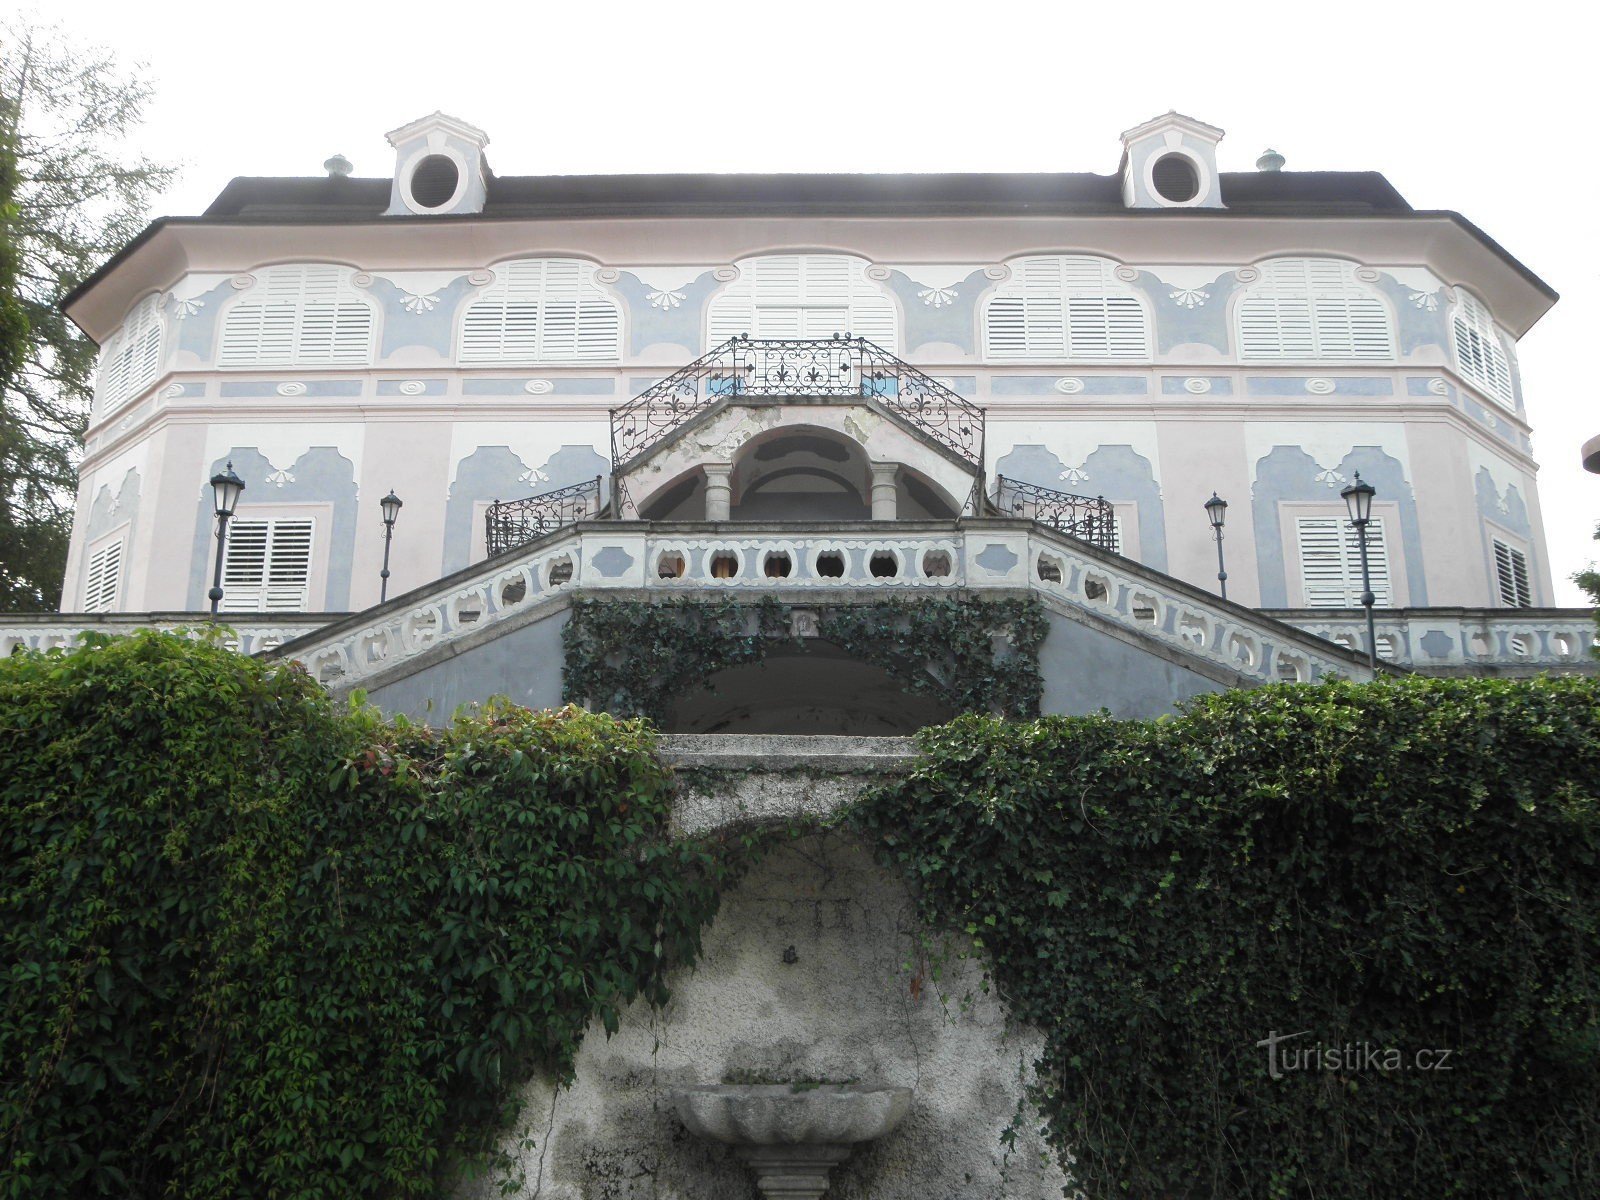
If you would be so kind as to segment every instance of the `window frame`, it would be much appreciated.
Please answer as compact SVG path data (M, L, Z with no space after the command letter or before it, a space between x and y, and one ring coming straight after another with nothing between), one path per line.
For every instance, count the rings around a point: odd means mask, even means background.
M979 305L979 333L980 361L986 364L1033 364L1056 363L1120 365L1150 364L1155 360L1156 332L1152 307L1147 297L1116 273L1125 265L1102 255L1080 253L1028 254L1005 261L1012 275L989 290ZM1030 262L1050 262L1056 264L1058 275L1065 275L1065 263L1095 264L1102 276L1093 287L1061 284L1059 292L1061 331L1061 350L1034 350L1025 345L1019 353L997 352L992 342L993 328L992 315L996 302L1016 299L1027 305L1029 284L1022 276ZM1131 301L1139 310L1144 346L1138 355L1092 354L1074 353L1071 308L1073 300L1098 300L1104 307L1110 300ZM1025 310L1021 323L1023 342L1029 342L1028 317ZM1112 340L1109 318L1104 329L1108 346Z
M565 256L545 255L502 260L488 268L494 279L478 289L463 306L453 325L453 362L462 367L601 365L617 365L622 362L627 333L626 306L598 278L602 268L590 260ZM573 326L574 353L570 356L553 356L545 352L547 329L551 265L578 268ZM611 350L605 356L585 356L578 352L583 340L581 316L585 303L605 303L615 326ZM501 316L499 342L502 351L494 356L480 356L469 349L468 325L475 310L484 310L499 305ZM513 304L533 305L533 354L526 356L508 356L504 351L507 327L506 314ZM539 290L535 299L519 298L514 290L524 282L516 277L519 267L539 266Z
M269 371L287 369L329 370L369 368L376 364L381 337L382 312L374 297L354 283L359 270L344 263L317 261L298 261L267 264L235 278L252 280L226 306L219 319L216 339L215 370L231 372ZM309 358L304 354L307 272L320 268L341 272L336 284L335 311L351 302L361 304L367 315L365 347L359 362L353 357ZM254 306L270 307L273 282L293 271L302 273L292 306L293 326L291 353L286 357L263 358L259 356L250 361L229 361L228 327L241 312ZM258 321L256 340L258 353L265 337L258 324L266 320L265 311ZM331 344L337 344L338 319L336 314Z
M151 387L160 379L168 342L162 291L152 291L130 306L120 326L104 345L97 361L95 385L91 408L97 419L102 419L120 410ZM115 390L108 375L116 371L119 363L127 363L127 376ZM154 342L153 351L148 351L149 362L142 370L139 365L152 334ZM140 322L149 322L147 328L130 332L130 326ZM130 333L135 340L133 346L129 346Z
M1229 331L1235 362L1249 366L1265 365L1323 367L1334 364L1357 366L1395 364L1399 362L1398 322L1395 308L1375 285L1375 280L1362 280L1360 272L1371 269L1349 259L1325 255L1278 255L1252 263L1246 270L1256 273L1230 299ZM1301 292L1292 291L1287 285L1272 282L1271 275L1274 265L1291 264L1337 264L1349 279L1340 285L1346 300L1358 298L1372 301L1383 316L1387 347L1383 355L1333 355L1322 352L1316 308L1319 296L1316 286L1308 281ZM1247 353L1244 320L1246 305L1275 290L1285 292L1282 296L1264 298L1285 301L1303 299L1306 305L1307 333L1311 346L1311 354L1252 355ZM1320 298L1331 299L1330 292Z
M1478 296L1467 288L1456 286L1449 316L1452 363L1459 377L1472 389L1507 411L1517 412L1516 383L1513 355L1491 310ZM1461 329L1463 325L1489 352L1487 377L1471 367L1462 352ZM1504 372L1503 392L1493 382L1496 365Z
M130 539L131 523L126 523L86 544L82 577L78 594L84 599L80 611L86 613L107 614L123 611L122 605L125 598L128 560L128 544ZM103 606L90 604L90 594L95 558L116 547L116 573L109 602Z
M898 355L905 336L905 316L898 298L868 273L873 263L862 256L836 251L778 251L742 257L733 264L739 274L711 295L703 315L702 346L708 351L741 334L748 333L752 339L799 340L826 337L836 332L866 338L890 353ZM842 297L807 297L803 276L807 260L818 262L830 260L843 263L850 274ZM784 299L763 299L759 292L766 284L757 274L760 263L775 263L787 260L795 261L800 282L794 295ZM760 326L761 310L792 311L799 315L794 331L763 331ZM827 333L805 328L805 314L844 310L843 330L835 320ZM749 319L728 321L718 309L741 303L749 308ZM892 335L886 340L876 325L886 319L892 327ZM865 320L868 307L876 310L871 320ZM733 325L747 326L735 331Z
M241 503L228 524L228 544L224 551L223 570L224 597L220 607L221 612L283 612L296 611L319 612L327 610L327 592L334 510L332 503ZM246 608L231 607L228 600L227 569L237 527L242 523L264 521L276 523L306 520L312 521L312 528L306 587L306 607L301 610Z
M1527 541L1496 525L1488 524L1485 530L1488 542L1488 566L1491 607L1512 611L1538 607L1538 591L1535 578L1531 548ZM1501 548L1521 561L1523 577L1521 581L1528 597L1526 605L1506 601L1500 573L1499 552ZM1516 583L1513 570L1513 590Z
M1280 544L1285 566L1285 584L1289 595L1298 601L1290 607L1331 612L1331 606L1310 604L1304 573L1304 564L1300 551L1299 518L1336 518L1342 526L1348 526L1348 510L1342 502L1332 503L1321 501L1280 501L1278 507ZM1380 527L1376 533L1369 527L1368 538L1374 540L1381 536L1388 575L1389 603L1374 605L1378 608L1399 609L1409 606L1407 563L1401 531L1402 510L1398 502L1377 500L1372 506L1372 516ZM1359 608L1359 583L1354 604L1343 606ZM1355 570L1359 573L1359 560L1357 556Z

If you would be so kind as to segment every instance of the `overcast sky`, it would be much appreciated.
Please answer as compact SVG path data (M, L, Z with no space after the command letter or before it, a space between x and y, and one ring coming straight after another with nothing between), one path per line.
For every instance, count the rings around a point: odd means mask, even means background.
M1600 424L1582 362L1600 335L1600 238L1592 198L1600 179L1582 115L1593 101L1600 20L1586 4L1291 4L871 3L568 2L364 3L23 0L23 8L141 64L158 91L141 144L150 155L182 165L182 177L155 207L158 213L198 213L234 175L316 175L330 153L345 153L360 175L388 175L393 159L384 132L439 108L487 129L489 161L500 174L708 171L1113 171L1119 155L1118 132L1172 107L1225 129L1221 168L1246 171L1269 144L1288 157L1287 169L1381 170L1414 207L1459 210L1561 293L1563 300L1521 341L1520 356L1559 603L1582 601L1567 577L1594 557L1600 478L1581 471L1578 449Z

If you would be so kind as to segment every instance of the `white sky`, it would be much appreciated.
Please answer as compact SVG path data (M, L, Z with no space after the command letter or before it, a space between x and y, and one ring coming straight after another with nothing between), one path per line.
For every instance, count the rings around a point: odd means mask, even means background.
M379 3L225 0L23 0L21 7L145 66L158 91L140 147L183 168L182 179L155 205L156 213L198 213L234 175L315 175L332 152L345 153L360 175L388 175L393 163L384 132L439 108L487 129L490 161L499 174L733 171L1113 171L1122 130L1172 107L1226 129L1221 167L1247 171L1267 145L1286 155L1289 169L1381 170L1414 207L1459 210L1564 296L1519 346L1558 603L1583 602L1566 577L1594 558L1600 477L1581 471L1580 444L1600 430L1600 413L1583 381L1600 325L1600 226L1590 208L1600 172L1581 114L1593 100L1600 19L1587 3L1375 3L996 3L713 3L708 0Z

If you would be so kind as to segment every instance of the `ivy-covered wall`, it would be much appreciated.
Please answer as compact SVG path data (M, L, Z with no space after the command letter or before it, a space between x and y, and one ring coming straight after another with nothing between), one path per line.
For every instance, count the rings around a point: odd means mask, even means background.
M493 705L442 730L382 721L370 709L338 710L300 668L243 658L220 648L152 632L66 654L20 655L0 663L0 1197L426 1197L474 1162L516 1110L520 1083L533 1074L562 1078L591 1017L614 1029L619 1010L636 996L661 1001L673 965L693 961L730 863L720 837L668 840L669 783L647 726L572 709L538 712Z
M970 716L920 735L925 758L910 775L868 797L854 817L918 894L924 922L966 936L1018 1020L1045 1031L1037 1099L1088 1197L1243 1198L1547 1197L1577 1200L1600 1192L1600 684L1569 677L1528 681L1430 680L1272 687L1199 699L1183 717L1148 722L1053 718L1020 724Z

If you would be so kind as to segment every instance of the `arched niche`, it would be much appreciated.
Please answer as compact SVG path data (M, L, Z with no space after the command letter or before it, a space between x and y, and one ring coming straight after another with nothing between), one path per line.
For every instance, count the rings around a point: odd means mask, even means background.
M854 658L832 643L815 638L796 648L776 650L759 663L738 666L714 673L707 680L684 680L684 690L669 711L663 730L675 733L708 733L906 736L925 726L947 722L956 713L938 698L910 692L903 682L882 668Z

